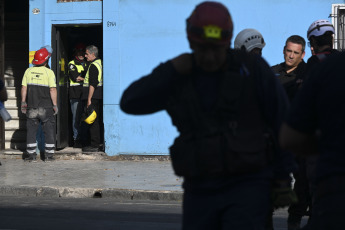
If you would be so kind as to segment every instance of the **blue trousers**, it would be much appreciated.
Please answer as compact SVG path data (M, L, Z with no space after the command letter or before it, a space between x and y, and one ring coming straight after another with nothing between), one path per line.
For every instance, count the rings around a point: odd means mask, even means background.
M70 99L71 110L72 114L72 120L73 138L75 140L80 139L80 120L82 112L82 104L80 100L81 99Z
M257 179L255 180L237 180L233 183L230 183L228 187L212 192L193 192L185 191L183 203L183 230L223 230L227 229L240 230L264 230L268 214L269 216L271 205L271 181L268 179Z

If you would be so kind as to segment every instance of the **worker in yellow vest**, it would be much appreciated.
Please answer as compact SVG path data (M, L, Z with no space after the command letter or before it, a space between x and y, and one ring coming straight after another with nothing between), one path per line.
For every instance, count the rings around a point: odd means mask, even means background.
M82 108L81 97L83 90L83 84L86 73L87 68L87 64L85 60L85 46L82 42L75 45L74 52L74 59L68 63L68 73L70 82L69 87L69 96L71 108L72 115L72 119L73 141L74 139L73 146L75 148L81 148L82 146L80 134L80 119L82 112Z
M42 128L45 135L45 154L44 158L45 162L54 160L55 145L56 139L55 131L56 121L55 116L58 112L56 81L54 72L46 67L49 59L51 55L45 47L36 51L33 62L32 63L34 66L27 69L23 77L21 93L21 112L27 115L27 143L26 154L24 154L23 158L28 161L36 161L36 149L37 145L36 138L36 134L39 124L42 123Z
M93 108L96 114L96 118L92 123L84 121L83 125L88 127L90 135L90 145L82 147L82 151L85 155L90 152L98 152L101 142L101 130L103 130L102 114L103 98L103 85L102 62L98 55L98 49L95 45L91 45L86 48L85 56L89 64L84 81L83 86L83 92L82 97L83 103L85 109L91 107Z

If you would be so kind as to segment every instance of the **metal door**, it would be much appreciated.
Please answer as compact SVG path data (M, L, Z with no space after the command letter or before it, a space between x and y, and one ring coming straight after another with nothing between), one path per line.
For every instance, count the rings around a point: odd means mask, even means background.
M58 27L53 26L52 35L52 45L54 49L52 59L52 68L56 75L57 91L57 99L58 104L59 112L57 116L56 145L57 148L63 148L68 146L69 136L69 115L68 82L68 75L67 71L68 59L67 55L63 41L62 34Z

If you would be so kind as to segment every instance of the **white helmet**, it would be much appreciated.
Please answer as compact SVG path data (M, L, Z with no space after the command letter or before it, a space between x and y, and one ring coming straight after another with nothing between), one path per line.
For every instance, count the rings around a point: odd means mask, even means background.
M234 43L234 48L237 49L241 49L243 45L248 53L249 52L253 49L256 48L260 48L260 49L264 48L265 44L264 39L261 33L258 31L254 29L243 29L236 37Z
M329 31L333 33L334 35L335 31L334 28L331 22L327 20L323 19L315 21L310 25L310 26L308 30L307 35L308 40L310 40L310 37L313 36L320 36L324 34Z

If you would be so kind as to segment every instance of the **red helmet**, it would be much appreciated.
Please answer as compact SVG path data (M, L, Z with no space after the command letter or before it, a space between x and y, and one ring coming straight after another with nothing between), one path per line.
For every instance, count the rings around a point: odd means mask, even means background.
M74 55L77 56L84 56L86 47L84 43L77 43L74 48L73 51L74 51Z
M85 51L86 47L84 43L77 43L74 48L75 51L80 51L78 50L82 51Z
M36 65L40 65L47 61L50 56L50 55L46 48L44 48L37 50L35 53L34 58L32 62L32 64Z
M203 43L208 42L213 42L219 44L225 44L229 43L232 37L233 25L232 21L231 16L227 8L221 3L215 2L206 1L196 6L190 17L187 20L187 33L189 41L194 41Z

